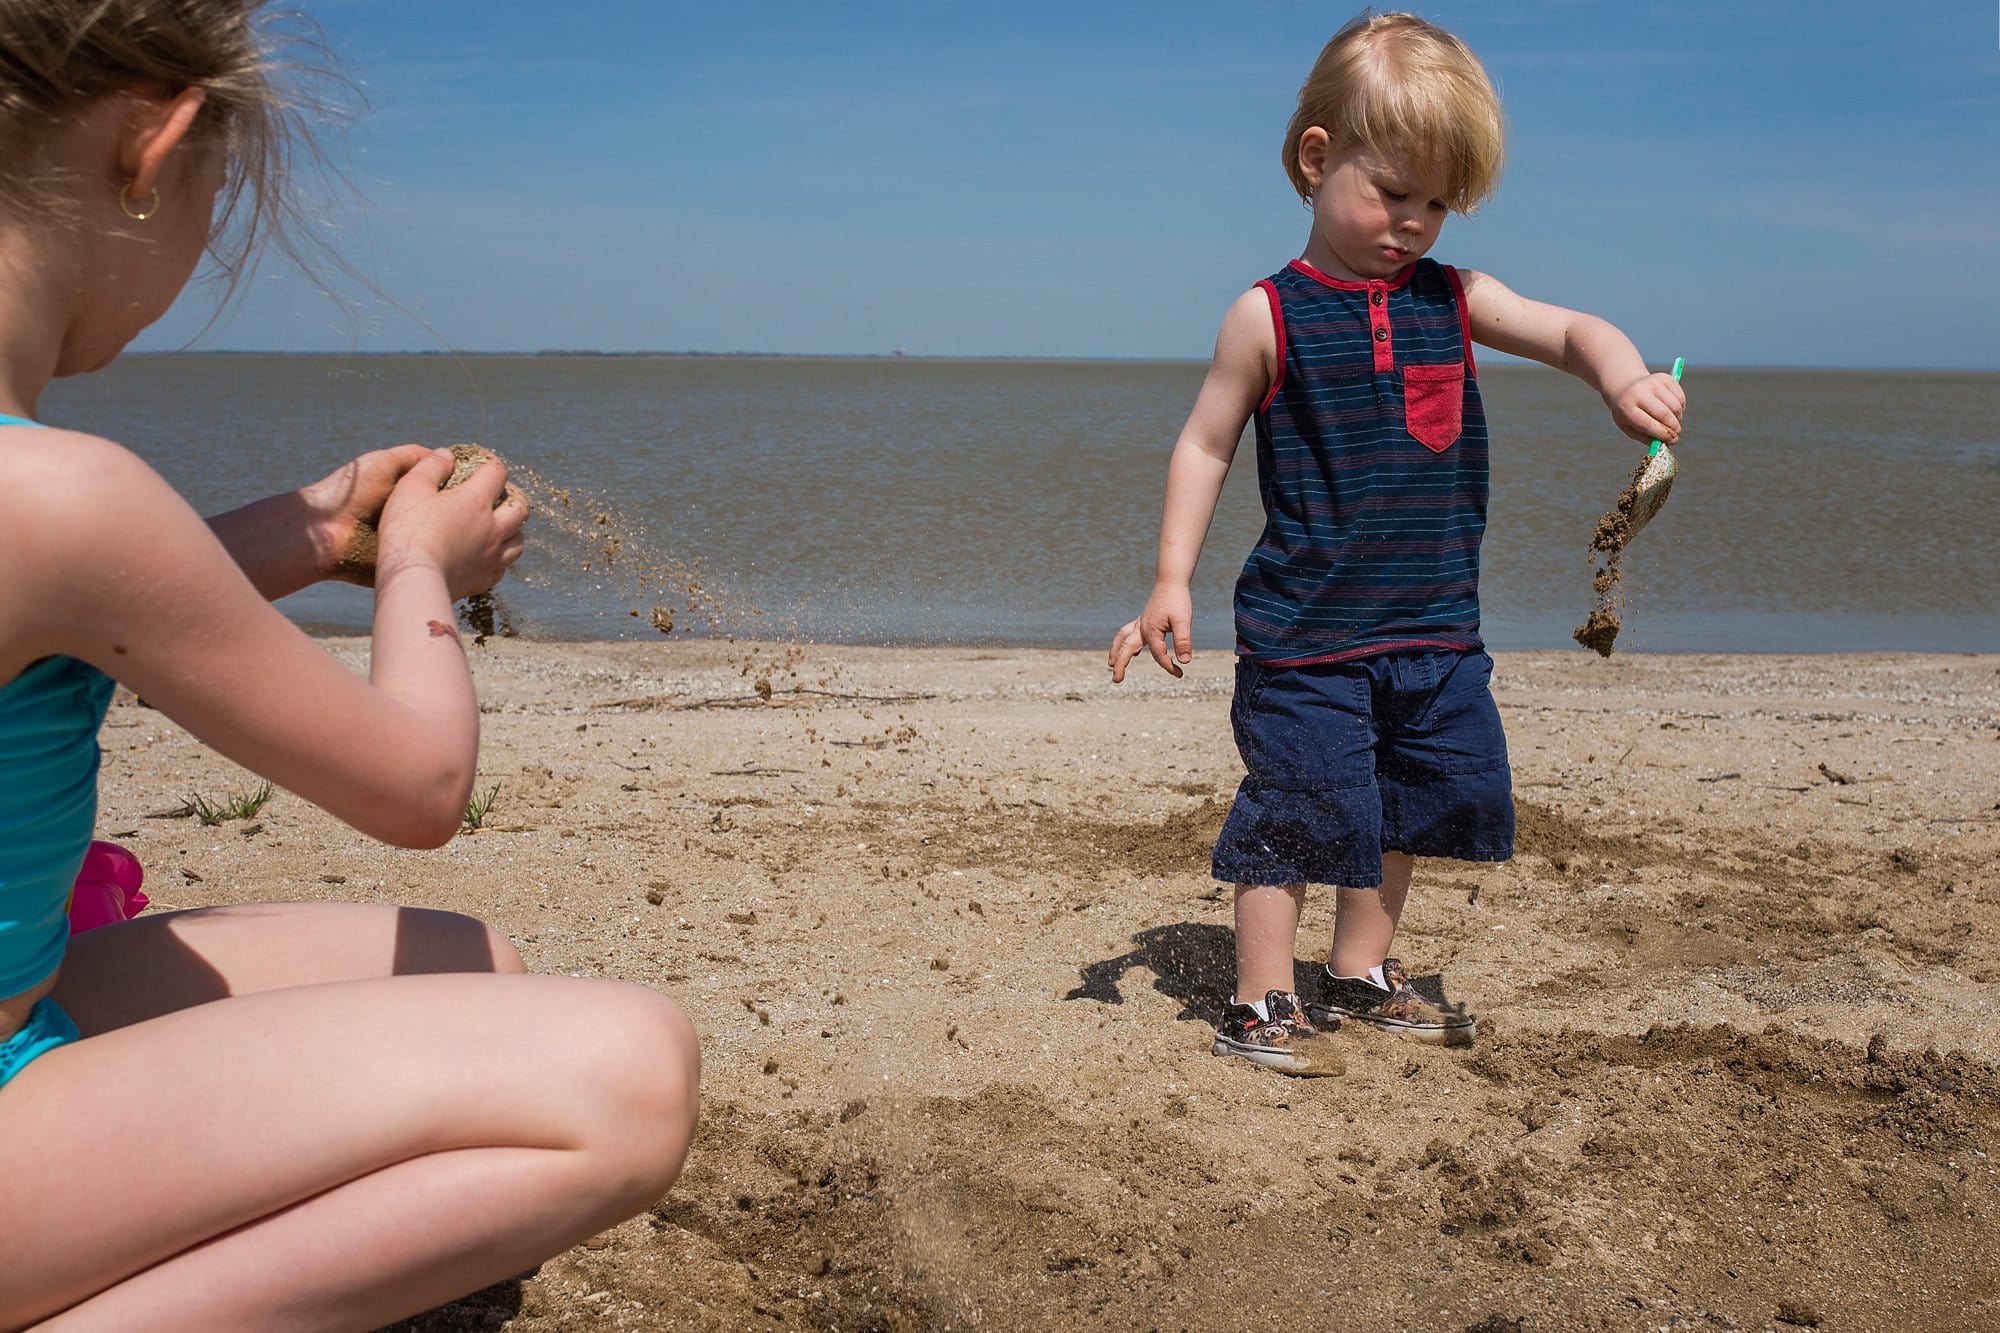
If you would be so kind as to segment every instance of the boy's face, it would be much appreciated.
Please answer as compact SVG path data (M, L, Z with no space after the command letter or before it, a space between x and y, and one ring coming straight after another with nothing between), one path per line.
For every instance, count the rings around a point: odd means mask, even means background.
M1309 180L1318 175L1312 206L1313 227L1305 258L1328 276L1353 281L1388 279L1426 253L1436 242L1447 213L1445 183L1437 171L1377 155L1362 146L1331 154L1309 138L1324 131L1309 131L1300 154Z

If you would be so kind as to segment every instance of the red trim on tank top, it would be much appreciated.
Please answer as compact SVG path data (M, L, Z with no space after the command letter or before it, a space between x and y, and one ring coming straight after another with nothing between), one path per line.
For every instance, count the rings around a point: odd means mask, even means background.
M1384 281L1351 281L1334 278L1318 270L1301 258L1290 262L1289 267L1331 288L1348 291L1365 291L1379 284L1386 290L1398 290L1409 282L1417 261L1413 261L1404 267L1391 279Z
M1277 395L1284 378L1287 341L1280 297L1273 281L1266 279L1255 284L1265 290L1271 307L1276 343L1276 368L1270 387L1256 410L1260 413L1267 411Z
M1476 379L1477 373L1473 351L1473 338L1469 311L1459 270L1447 264L1444 269L1449 281L1459 311L1464 353L1464 359L1468 375Z

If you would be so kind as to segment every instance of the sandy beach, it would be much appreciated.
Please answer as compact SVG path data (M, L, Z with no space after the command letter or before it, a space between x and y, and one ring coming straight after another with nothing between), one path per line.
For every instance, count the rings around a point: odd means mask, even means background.
M1345 1075L1302 1082L1209 1054L1210 1027L1231 979L1230 894L1207 876L1207 853L1241 772L1227 729L1229 658L1211 650L1177 683L1145 663L1113 688L1097 652L808 648L716 642L551 644L496 640L471 650L485 711L481 791L498 787L483 828L434 853L387 851L282 791L254 819L206 826L171 811L257 785L122 691L107 721L101 829L141 855L156 905L343 898L458 909L497 923L538 970L643 981L678 998L704 1036L704 1122L685 1176L661 1205L524 1276L408 1323L407 1328L1301 1328L1344 1322L1436 1330L1989 1328L2000 1324L2000 1175L2000 657L1926 655L1767 657L1500 655L1496 687L1511 741L1521 833L1511 864L1421 863L1398 951L1417 976L1483 1016L1472 1047L1448 1051L1344 1029ZM1331 926L1330 898L1312 900L1302 934L1302 983ZM366 643L334 639L333 650L359 668Z

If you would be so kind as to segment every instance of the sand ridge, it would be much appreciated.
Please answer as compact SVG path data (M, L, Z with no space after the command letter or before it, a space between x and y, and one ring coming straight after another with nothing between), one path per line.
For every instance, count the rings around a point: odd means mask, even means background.
M1943 656L1697 657L1499 654L1495 687L1508 727L1521 819L1519 855L1505 866L1421 862L1399 949L1422 983L1483 1015L1475 1045L1455 1052L1344 1030L1345 1075L1302 1082L1208 1055L1208 1032L1230 977L1229 893L1206 876L1207 853L1241 770L1228 739L1228 656L1201 654L1185 683L1143 675L1114 690L1096 653L831 648L757 645L706 640L554 645L496 639L470 651L485 713L480 785L500 788L487 828L432 854L384 850L282 793L249 825L150 818L195 791L228 793L250 779L121 693L106 726L102 831L137 850L158 904L337 897L458 908L496 921L538 969L641 980L679 998L704 1034L704 1122L685 1179L657 1208L513 1281L406 1324L409 1328L1319 1327L1335 1316L1419 1329L1976 1328L2000 1322L1992 1236L2000 1130L2000 658ZM1302 930L1302 984L1331 919L1315 896ZM366 643L331 645L359 670Z

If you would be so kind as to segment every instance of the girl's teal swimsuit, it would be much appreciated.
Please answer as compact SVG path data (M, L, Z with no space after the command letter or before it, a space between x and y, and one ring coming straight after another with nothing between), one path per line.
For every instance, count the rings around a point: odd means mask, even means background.
M56 971L69 938L67 905L95 824L99 759L97 735L115 687L111 679L85 663L65 656L39 659L0 689L0 998L25 993ZM0 1043L0 1086L38 1055L79 1036L73 1021L46 997L34 1006L24 1027ZM0 426L33 426L39 423L0 414Z

